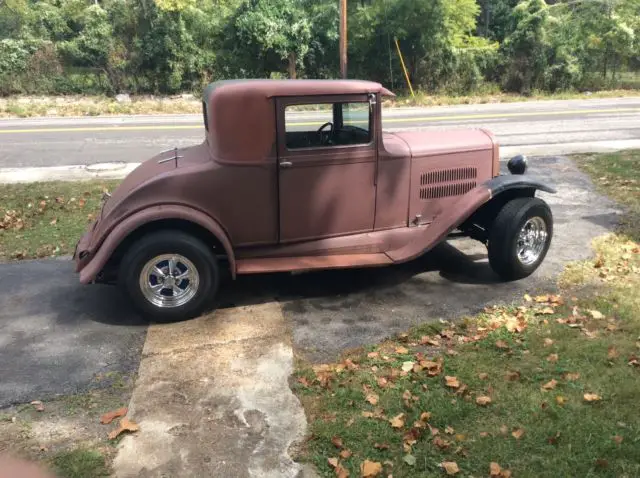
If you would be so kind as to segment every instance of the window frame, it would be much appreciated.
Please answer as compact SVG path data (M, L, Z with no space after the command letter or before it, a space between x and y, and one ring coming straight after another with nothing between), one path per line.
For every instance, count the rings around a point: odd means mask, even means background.
M344 151L360 150L367 151L375 149L376 142L375 113L375 109L371 108L369 95L364 93L362 94L332 95L304 96L305 97L282 97L278 98L277 106L278 152L279 156L305 156L311 154L329 154ZM366 105L369 112L369 142L346 145L331 145L315 146L296 148L289 148L286 143L286 107L295 106L325 104L330 104L334 122L336 119L336 106L342 103L362 103ZM339 108L340 113L339 120L343 122L342 113L342 108Z

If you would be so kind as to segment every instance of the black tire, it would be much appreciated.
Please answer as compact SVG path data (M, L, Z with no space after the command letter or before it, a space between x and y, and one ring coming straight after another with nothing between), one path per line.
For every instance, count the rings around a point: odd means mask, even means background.
M212 250L205 245L202 241L188 234L174 230L165 230L152 233L140 239L129 248L122 259L119 270L118 283L123 291L130 299L133 305L144 317L157 322L169 322L183 320L198 316L208 309L213 302L219 286L220 276L219 266ZM140 284L140 276L145 266L150 260L164 254L177 254L185 258L192 263L196 270L199 278L195 293L186 303L169 307L162 307L155 304L146 298Z
M497 215L491 226L489 234L488 252L490 267L503 279L509 281L525 278L534 272L543 261L548 251L553 235L553 218L550 208L543 200L533 197L513 199L505 204ZM540 218L544 223L547 235L546 240L537 258L529 263L523 262L518 255L518 235L528 221L533 218Z

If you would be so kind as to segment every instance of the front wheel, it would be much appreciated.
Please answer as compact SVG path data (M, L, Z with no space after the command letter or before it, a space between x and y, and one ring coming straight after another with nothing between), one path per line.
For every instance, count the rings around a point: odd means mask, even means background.
M553 233L553 218L549 206L541 199L527 197L514 199L505 204L496 217L489 234L488 252L490 264L493 270L505 280L517 280L528 276L536 270L545 258L550 245Z
M121 261L118 282L135 307L143 316L158 322L168 322L192 318L204 312L211 303L217 291L219 282L219 268L215 257L210 248L193 236L177 231L158 231L142 238L131 246Z

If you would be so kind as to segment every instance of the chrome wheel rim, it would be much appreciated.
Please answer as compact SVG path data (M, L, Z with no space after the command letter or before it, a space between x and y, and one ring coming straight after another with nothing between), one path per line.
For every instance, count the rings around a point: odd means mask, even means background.
M139 281L140 288L145 299L155 306L162 308L170 308L179 307L189 302L197 294L199 283L199 274L193 263L185 257L178 254L163 254L155 257L147 262L141 270Z
M536 262L540 257L546 245L548 235L545 221L540 217L532 217L525 222L518 235L517 246L517 256L519 261L524 265L530 265Z

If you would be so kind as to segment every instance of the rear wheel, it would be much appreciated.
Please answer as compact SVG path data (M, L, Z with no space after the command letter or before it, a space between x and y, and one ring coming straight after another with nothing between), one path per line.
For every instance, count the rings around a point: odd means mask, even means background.
M181 232L168 230L153 233L134 243L124 256L120 264L119 277L118 282L137 310L147 318L160 322L176 321L194 317L202 313L211 305L219 284L219 267L213 252L197 238Z
M550 245L553 233L553 220L551 211L547 204L541 199L528 197L511 200L502 207L491 227L489 235L488 252L490 265L494 271L506 280L517 280L528 276L536 270L545 258Z

